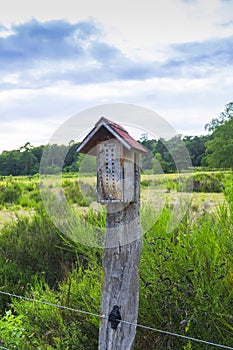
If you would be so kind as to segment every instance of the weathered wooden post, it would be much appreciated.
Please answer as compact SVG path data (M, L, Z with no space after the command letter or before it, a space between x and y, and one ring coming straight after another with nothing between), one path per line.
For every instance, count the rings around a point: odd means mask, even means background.
M128 323L118 322L119 319L133 324L137 323L139 295L138 280L138 270L142 244L140 218L140 174L139 159L140 153L147 153L146 149L132 138L125 129L107 119L102 117L79 146L77 151L86 154L92 154L97 156L97 180L98 200L101 204L106 204L107 214L106 232L103 263L104 273L104 282L102 294L101 314L106 316L101 319L99 334L99 350L131 350L136 332L136 326Z

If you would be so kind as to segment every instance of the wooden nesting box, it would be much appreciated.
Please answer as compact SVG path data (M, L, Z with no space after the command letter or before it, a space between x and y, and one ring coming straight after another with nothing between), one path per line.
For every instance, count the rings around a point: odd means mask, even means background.
M136 201L135 180L136 164L138 164L139 154L148 152L145 148L130 136L124 128L117 124L112 122L106 118L102 117L91 131L85 138L82 143L78 146L77 151L81 153L93 155L97 157L97 184L98 200L100 203L115 202L127 203Z

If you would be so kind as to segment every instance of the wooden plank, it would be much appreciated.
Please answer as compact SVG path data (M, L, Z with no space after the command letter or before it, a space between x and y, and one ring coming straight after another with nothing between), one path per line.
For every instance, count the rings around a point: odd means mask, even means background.
M123 188L124 202L127 203L135 201L135 161L134 157L135 153L131 150L130 152L125 150L124 155L124 167L123 172L124 176L123 183Z

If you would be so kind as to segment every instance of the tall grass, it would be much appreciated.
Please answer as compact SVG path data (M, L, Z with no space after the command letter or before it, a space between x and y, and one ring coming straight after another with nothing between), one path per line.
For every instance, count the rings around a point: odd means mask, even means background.
M226 200L212 212L195 213L195 221L192 210L188 210L176 228L169 232L167 226L171 219L172 210L169 204L165 202L158 212L152 202L140 210L143 227L143 248L140 266L140 301L138 323L159 329L230 346L233 344L233 198L232 174L228 174L222 188ZM16 286L16 291L29 296L96 313L99 309L103 277L101 263L103 249L86 247L71 239L63 239L58 230L54 227L45 213L38 205L35 216L31 219L23 219L6 227L0 237L1 254L0 258L1 284L6 288ZM37 306L20 300L16 301L2 300L2 313L4 307L13 311L1 319L0 327L5 333L4 346L12 346L12 332L4 331L13 327L17 335L18 349L60 349L96 349L98 341L98 319L48 307L44 305ZM213 347L160 333L138 328L133 350L179 350L209 350ZM105 213L98 213L90 209L75 217L74 224L79 225L83 235L90 235L90 240L102 238L102 230L104 233ZM68 183L63 188L69 192L69 200L74 204L73 186ZM95 231L88 233L88 225L95 227ZM100 231L99 236L94 236ZM58 208L63 211L64 207Z
M225 191L226 201L212 214L201 214L194 224L188 212L177 228L169 234L166 229L170 216L169 206L165 207L162 213L154 225L147 233L144 238L144 245L140 268L140 279L141 283L140 296L139 322L157 328L230 346L233 342L233 257L233 199L232 182L228 181L225 185ZM135 349L210 349L210 346L184 340L170 336L138 329ZM153 214L149 215L147 210L146 216L150 218Z

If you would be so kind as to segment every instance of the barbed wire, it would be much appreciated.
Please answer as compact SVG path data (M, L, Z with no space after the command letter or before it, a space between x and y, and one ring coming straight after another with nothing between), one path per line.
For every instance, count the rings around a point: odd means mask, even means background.
M118 320L122 323L149 330L158 332L159 333L168 335L181 338L192 341L197 342L208 345L214 346L222 349L226 349L233 350L233 347L228 346L211 342L204 340L187 336L181 334L168 331L162 330L152 327L130 322L123 320ZM50 302L31 298L10 293L2 291L0 291L0 294L9 296L21 299L27 301L34 302L57 308L64 309L75 312L92 316L101 318L102 319L107 319L109 318L105 316L107 315L102 315L90 312L69 307L62 305L55 304ZM0 346L0 348L8 350L10 349L8 349Z

